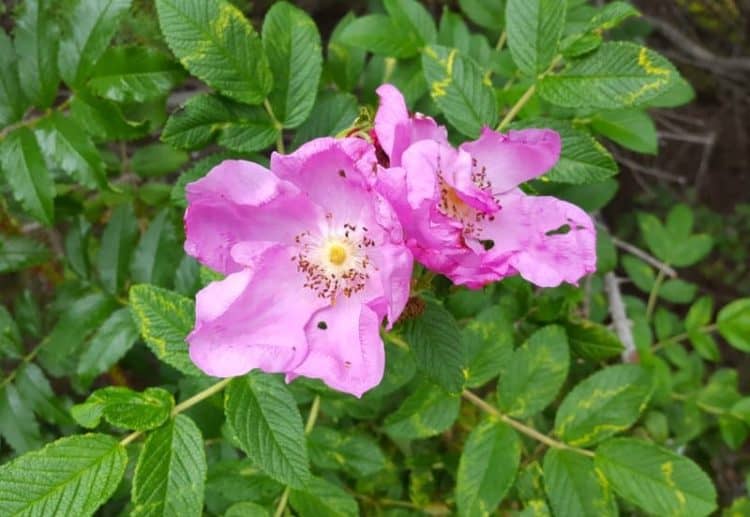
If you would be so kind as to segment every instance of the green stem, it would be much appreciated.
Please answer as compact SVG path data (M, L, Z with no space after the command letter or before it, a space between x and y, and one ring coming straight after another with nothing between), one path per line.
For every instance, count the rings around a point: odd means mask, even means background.
M461 396L476 406L483 411L497 418L518 431L552 448L568 450L592 458L595 454L591 451L574 447L553 439L537 430L509 417L470 391L464 390Z
M318 418L321 400L319 395L316 395L312 403L304 429L305 435L309 435L312 431ZM274 513L274 517L281 517L285 511L290 493L291 487L287 486L284 491Z
M685 332L669 338L663 340L656 343L652 347L652 351L656 351L665 346L672 343L677 343L689 338L689 333ZM697 332L706 334L714 332L718 328L716 324L711 324L699 328L694 330Z
M266 98L263 103L265 109L271 119L274 126L278 131L278 135L276 145L277 151L282 154L285 153L285 148L283 138L283 125L276 117L274 113L271 105L268 99Z
M30 352L21 359L21 363L0 383L0 389L11 383L17 375L18 371L25 365L31 362L36 356L41 349L41 345L38 345Z
M231 382L232 378L225 378L193 396L178 404L172 409L171 416L173 417L180 413L185 411L202 401L221 391ZM121 445L125 446L139 438L143 433L139 431L136 431L125 437L120 443Z
M650 322L658 297L659 290L665 278L665 273L663 269L660 269L657 275L656 279L652 288L649 295L646 312L646 320Z
M51 108L39 115L26 119L20 121L10 125L0 130L0 142L13 131L22 127L32 127L55 111L63 111L69 107L72 98L68 98L55 108Z
M503 47L507 40L507 32L503 31L500 36L496 44L495 50L499 52L500 51L501 51Z
M535 83L530 86L512 107L497 127L497 131L502 131L510 124L520 111L528 102L533 96L536 91L537 85L536 80ZM537 81L552 72L562 59L562 55L558 55L553 60L547 70L538 76Z

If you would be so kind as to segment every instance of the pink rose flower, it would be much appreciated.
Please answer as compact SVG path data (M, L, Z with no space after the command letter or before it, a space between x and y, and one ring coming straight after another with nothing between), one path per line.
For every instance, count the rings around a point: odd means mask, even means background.
M520 184L543 174L553 167L560 155L561 139L555 131L544 129L529 129L502 134L485 127L479 139L454 148L446 139L445 130L428 117L421 115L409 116L402 94L392 85L383 85L377 91L380 97L380 106L375 118L375 139L388 162L380 164L376 186L394 206L403 226L406 242L417 260L455 282L475 288L517 273L538 286L552 287L564 282L575 283L583 276L596 270L595 231L591 218L576 206L549 196L528 196L518 188Z
M384 369L384 349L379 332L384 316L391 326L404 308L408 297L413 260L410 252L403 244L402 229L389 203L370 187L375 158L373 146L361 140L322 138L311 141L290 155L273 154L269 170L252 162L227 160L211 170L207 176L187 186L188 207L185 216L186 252L213 269L227 275L225 279L212 283L197 294L195 329L187 338L191 359L207 374L220 377L239 376L253 369L286 373L288 381L299 375L322 379L329 387L359 396L380 382Z

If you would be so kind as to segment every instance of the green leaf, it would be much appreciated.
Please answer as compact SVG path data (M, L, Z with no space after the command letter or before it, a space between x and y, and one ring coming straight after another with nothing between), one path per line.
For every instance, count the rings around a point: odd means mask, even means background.
M48 515L52 512L58 515L90 515L113 494L125 472L127 457L125 449L115 438L100 434L89 434L62 438L49 444L43 449L26 454L0 467L0 515Z
M137 149L133 154L131 158L131 166L135 173L144 178L149 178L162 176L179 170L189 159L189 155L184 151L176 149L168 144L155 143Z
M335 136L340 132L354 125L358 115L358 106L356 97L348 93L326 91L321 93L307 120L296 131L292 145L293 149L314 138L324 136Z
M628 149L641 153L655 155L658 150L658 139L655 126L651 117L644 111L633 109L623 110L601 111L592 118L591 126L594 131L606 137Z
M176 147L188 149L195 149L204 147L218 135L218 143L226 147L241 152L250 152L266 148L277 139L279 129L275 128L267 113L260 108L243 105L214 95L198 95L190 99L179 112L170 117L161 136L162 140Z
M303 488L291 490L289 500L292 507L300 517L353 517L360 515L357 503L353 496L341 488L321 478L312 477Z
M325 67L326 73L329 74L341 92L349 92L354 90L358 85L365 63L366 50L346 44L343 37L345 29L356 19L353 13L349 12L338 23L331 34L328 43ZM314 117L312 113L309 121Z
M502 306L492 306L481 311L476 317L472 318L462 332L462 338L467 350L466 384L470 387L478 387L483 385L503 371L507 365L513 353L513 338L514 330L513 323Z
M23 398L14 384L7 384L0 388L0 434L17 454L38 448L43 444L38 424L34 417L32 409ZM0 477L0 494L2 494L2 477ZM0 510L3 504L0 498ZM2 476L2 468L0 468L0 476Z
M99 275L101 281L106 290L112 294L116 294L124 285L132 252L138 237L138 225L132 207L128 202L114 208L110 219L103 233L97 260Z
M0 141L0 169L4 172L4 176L12 191L15 198L31 216L47 226L52 226L54 219L54 198L56 194L53 179L45 163L41 150L33 132L26 127L22 127L9 134L4 140Z
M465 444L458 468L456 486L456 502L460 515L465 516L488 515L494 512L496 508L514 482L520 461L521 442L514 430L505 424L488 418L472 430Z
M640 12L630 3L622 1L614 1L601 7L596 14L591 18L586 27L586 31L596 31L609 30L619 25L625 20L632 17L640 16Z
M460 397L455 394L449 394L439 387L424 380L402 403L400 407L385 419L384 426L387 433L392 437L402 439L412 439L425 438L439 434L451 427L457 418L460 406Z
M551 325L542 328L531 335L525 343L514 352L498 384L498 402L502 411L516 417L528 417L540 411L553 400L567 377L569 364L569 352L566 334L562 327Z
M223 517L270 517L269 511L264 507L252 502L239 502L228 508Z
M87 337L107 319L116 306L116 302L109 295L99 292L94 292L77 299L65 309L52 331L41 343L38 358L45 370L53 376L58 377L71 374L75 370L78 356Z
M146 120L129 120L123 112L123 106L102 98L96 97L92 93L78 89L72 98L70 106L71 118L91 136L96 142L114 140L132 140L143 137L148 133L150 122Z
M534 77L547 69L555 56L564 25L566 13L566 0L508 0L506 11L508 44L513 59L523 74Z
M0 241L0 273L8 273L18 271L30 267L41 264L47 261L49 257L49 251L46 246L32 239L21 237L10 237L3 235Z
M228 422L241 447L252 461L273 479L295 488L303 488L310 478L309 462L301 416L293 397L280 379L262 372L256 371L232 381L227 390L225 401L225 411Z
M175 264L179 259L181 254L180 245L177 238L177 230L170 217L169 209L163 209L151 222L147 230L142 236L135 250L132 260L130 270L133 281L141 283L147 283L166 287L172 282Z
M377 55L388 56L398 58L409 58L417 55L420 51L415 38L398 30L394 21L389 17L383 14L371 14L356 19L346 26L340 36L340 41L347 45L367 50Z
M4 358L8 357L16 359L21 358L24 354L24 350L20 331L17 324L14 320L12 315L8 311L5 306L0 305L0 358Z
M697 285L678 279L670 279L662 284L659 290L659 296L664 299L673 303L690 303L694 298L697 291Z
M88 85L92 92L102 97L118 102L144 102L165 96L185 78L185 73L181 66L165 54L147 47L134 47L120 46L107 49L92 71Z
M39 108L48 108L56 98L59 81L59 76L56 62L59 44L59 31L54 19L54 15L51 11L52 2L48 0L28 0L21 4L22 12L15 21L14 36L14 42L18 63L18 72L22 91L26 98Z
M618 170L616 162L609 152L595 139L585 132L574 128L569 122L555 119L534 119L513 123L512 128L547 127L556 130L562 138L562 147L560 159L554 167L543 177L554 182L577 184L586 184L599 182L617 174Z
M112 386L97 390L88 397L85 402L72 407L71 412L74 419L82 426L88 428L93 428L99 425L102 416L111 425L125 429L144 431L157 428L167 420L174 406L174 401L172 395L162 388L148 388L142 392L136 392L124 387L116 387Z
M70 15L69 22L71 33L65 35L60 45L58 60L59 70L64 81L70 86L79 85L90 76L93 68L105 52L118 27L121 19L130 8L131 0L78 0Z
M743 298L734 301L723 307L719 312L717 318L717 324L719 332L733 347L746 352L750 352L750 298Z
M639 440L623 438L611 440L601 445L596 451L595 464L620 496L637 505L647 512L656 515L678 515L686 517L698 517L708 515L716 509L716 492L708 476L692 461L667 449Z
M710 323L712 319L713 309L714 303L712 298L708 296L704 296L695 301L691 306L685 318L685 325L686 329L691 330L697 329Z
M280 2L274 4L264 17L262 32L263 46L269 61L274 80L274 87L269 96L269 100L276 118L287 128L295 128L307 119L315 103L322 66L321 40L315 22L304 11L285 2Z
M150 433L139 456L134 475L132 492L133 516L162 516L169 515L190 517L202 515L205 482L207 467L203 439L200 431L193 421L185 415L177 415L174 419L164 426Z
M592 460L574 452L558 449L550 449L544 456L544 484L555 515L565 516L596 517L616 517L618 513L617 504L609 487L597 474Z
M418 368L449 393L457 393L461 391L464 381L464 375L462 370L465 365L465 351L456 321L446 309L436 302L428 299L423 313L417 318L409 320L404 323L404 335L416 360Z
M194 304L193 300L168 290L145 284L139 284L131 287L129 295L130 308L143 338L146 343L155 355L162 361L188 375L202 375L189 358L188 349L185 338L192 329L194 321Z
M88 382L111 368L121 358L128 352L138 338L139 334L131 313L128 308L121 308L110 315L108 319L103 322L91 339L87 347L81 355L77 366L76 373Z
M34 363L26 363L19 368L15 379L15 386L25 406L48 422L59 425L66 425L72 422L67 410L55 399L55 395L49 382L40 368Z
M560 73L544 77L539 84L539 92L544 99L556 105L572 108L584 107L588 108L615 109L643 105L671 87L678 75L673 66L669 61L654 51L629 42L604 42L596 52L573 62Z
M241 102L252 104L261 104L271 90L273 81L270 67L258 35L239 9L225 0L157 0L156 4L161 29L167 43L182 65L194 75L223 94Z
M695 97L695 91L689 82L685 80L682 76L679 76L672 86L664 92L660 94L646 104L650 107L661 108L675 108L690 103Z
M341 470L357 478L370 476L386 468L386 459L376 442L365 434L342 433L332 428L316 426L308 436L308 448L312 463L320 469Z
M638 365L624 364L608 367L595 373L577 385L570 391L561 404L555 417L555 434L567 443L576 446L590 446L632 426L639 417L648 402L653 388L650 375Z
M484 0L459 0L459 4L462 10L470 20L480 26L494 31L498 34L505 26L505 18L506 0L499 0L491 2Z
M422 64L425 78L429 85L431 97L452 125L463 134L473 138L477 137L483 125L494 126L497 122L498 111L496 99L491 88L484 80L482 69L472 60L460 54L457 50L435 45L425 47L422 57Z
M78 179L83 185L92 188L107 188L104 166L100 153L88 137L81 126L72 119L64 116L56 111L37 124L36 135L41 147L44 151L50 164L54 164L71 176Z
M605 326L586 320L580 321L569 321L565 323L565 328L570 346L574 353L588 360L597 362L618 356L622 352L624 347L618 338L608 329Z
M17 57L11 41L4 29L0 28L0 70L4 70L0 77L0 127L3 127L19 120L23 115L25 111L27 103L22 92L19 79Z
M416 0L384 0L384 5L398 33L410 38L414 40L414 46L421 48L428 44L436 42L437 36L437 31L433 17L427 9Z

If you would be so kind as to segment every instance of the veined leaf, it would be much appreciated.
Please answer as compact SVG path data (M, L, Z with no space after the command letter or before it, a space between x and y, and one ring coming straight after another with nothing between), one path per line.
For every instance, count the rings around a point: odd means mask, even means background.
M471 21L482 27L489 29L498 33L505 27L505 22L506 0L497 0L490 2L483 0L459 0L459 4L462 10Z
M354 517L360 514L357 503L353 496L341 488L321 478L312 477L303 488L291 490L289 500L292 507L300 517L318 517L322 516L339 517Z
M171 283L174 273L175 264L179 259L181 252L177 237L177 231L170 217L170 210L164 209L152 220L147 230L142 236L136 248L132 259L130 271L134 282L147 283L166 287Z
M750 352L750 298L743 298L734 301L722 308L719 312L717 318L717 323L720 334L734 347L745 352Z
M18 72L18 66L16 54L11 41L4 29L0 28L0 70L4 70L0 77L0 127L6 126L20 119L25 111L27 103L21 90Z
M91 339L88 345L81 355L77 366L76 373L83 378L85 382L89 382L112 367L131 348L138 338L139 334L131 313L128 308L121 308L110 315L97 330Z
M492 513L503 498L515 480L520 460L521 444L519 437L513 429L504 423L488 419L473 429L466 442L459 464L456 485L456 500L460 516L488 515Z
M25 454L0 467L0 515L30 515L41 516L54 514L83 516L90 515L114 493L125 471L127 456L125 449L115 438L101 434L89 434L62 438L37 451Z
M669 89L679 76L669 61L654 51L629 42L606 42L594 53L573 62L560 73L544 77L540 82L539 92L547 101L560 106L572 108L584 107L589 108L616 109L642 105Z
M484 80L482 71L474 61L460 54L457 50L435 45L424 48L422 62L425 78L429 85L431 97L445 115L449 122L465 135L473 138L477 137L483 125L494 126L497 121L498 112L496 99L491 87Z
M385 419L385 430L390 436L401 439L410 439L425 438L439 434L451 427L457 418L460 406L460 399L458 395L446 393L442 388L426 381L420 384L403 402L399 408Z
M136 392L127 388L118 386L111 386L94 391L83 403L73 406L71 413L75 420L85 428L94 428L98 426L102 417L111 424L120 428L141 431L154 429L160 426L167 420L174 405L173 395L161 388L148 388L142 392Z
M185 341L187 334L192 330L194 319L194 304L193 300L168 290L145 284L131 286L129 298L131 310L145 342L158 358L173 367L188 375L203 375L193 364L188 355L188 347Z
M157 0L156 4L161 29L168 45L184 67L200 79L229 97L250 104L260 104L271 90L273 79L268 61L258 36L240 10L226 0Z
M302 10L285 2L278 2L273 5L264 18L262 32L263 46L268 59L274 80L274 87L269 96L269 100L275 116L285 127L292 128L296 127L306 120L315 103L322 66L321 42L317 27L313 19Z
M549 449L545 455L544 460L544 485L554 511L555 515L589 517L614 517L618 515L617 504L608 484L604 483L595 471L593 461L574 452L558 449Z
M124 284L132 252L138 237L138 227L132 207L129 203L124 203L114 208L110 219L103 233L97 260L100 279L106 290L115 295Z
M259 371L255 371L232 381L227 390L225 400L225 411L228 422L240 445L254 463L271 477L280 482L296 488L303 488L310 478L309 462L301 417L294 398L279 378Z
M508 0L506 12L507 24L508 46L514 61L523 73L533 77L547 69L557 52L558 45L564 26L566 11L566 0Z
M22 453L40 447L42 443L39 427L31 408L23 399L15 385L11 383L0 388L0 434L16 453ZM0 477L0 494L2 494L2 478ZM0 499L0 509L3 503ZM0 476L2 476L2 471L0 467Z
M43 263L49 258L49 251L45 245L32 239L21 237L10 237L4 236L0 243L0 273L14 272Z
M131 0L78 0L70 15L69 25L72 33L66 35L60 45L58 63L61 75L65 82L71 86L80 84L90 76L92 68L105 51L116 31L121 18L130 8Z
M39 108L46 108L50 106L56 97L59 80L58 68L56 63L59 44L59 31L50 11L52 2L48 0L29 0L22 3L22 12L15 22L14 37L15 48L18 61L18 71L21 89L26 98Z
M9 134L4 140L0 141L0 167L15 197L29 214L47 226L52 225L54 218L54 208L55 186L51 175L45 163L41 150L33 132L26 127L22 127Z
M200 431L193 421L185 415L177 415L172 422L150 433L139 456L134 475L132 492L133 516L202 516L205 478L207 469L203 439Z
M92 71L91 78L88 82L90 89L99 96L118 102L143 102L167 95L171 89L182 81L186 75L182 67L168 56L151 48L143 47L112 47L107 49Z
M610 440L597 448L595 459L595 464L619 495L650 513L656 515L678 515L686 517L700 517L708 515L716 509L716 491L708 476L691 460L669 450L641 440L623 438Z
M370 14L355 19L345 27L339 38L342 43L367 50L377 55L399 58L408 58L417 55L419 50L415 39L397 29L395 24L391 18L383 14Z

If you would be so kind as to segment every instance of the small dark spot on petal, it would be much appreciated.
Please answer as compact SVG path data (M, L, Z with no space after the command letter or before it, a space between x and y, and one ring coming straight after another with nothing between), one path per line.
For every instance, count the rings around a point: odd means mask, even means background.
M347 177L346 176L345 170L341 169L338 172L339 176L343 178Z
M328 327L326 322L324 321L320 321L317 323L317 327L322 330L326 330Z
M564 235L570 232L572 230L571 229L570 225L566 224L556 229L547 232L544 234L548 236L555 235Z
M493 248L495 244L493 240L486 239L488 240L481 240L480 242L484 248L484 249L488 251L492 249Z

